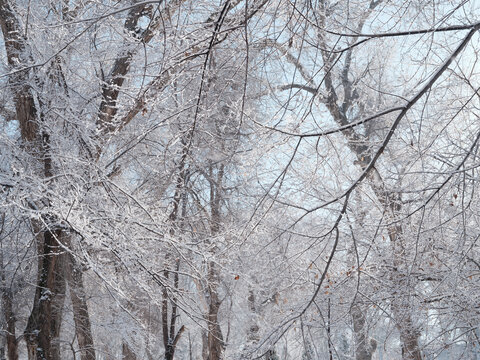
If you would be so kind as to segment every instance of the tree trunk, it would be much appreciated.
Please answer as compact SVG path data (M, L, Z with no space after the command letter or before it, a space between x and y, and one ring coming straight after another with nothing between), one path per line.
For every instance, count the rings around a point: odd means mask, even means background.
M185 329L186 328L182 325L176 334L176 323L178 318L177 311L178 311L177 300L175 296L170 300L168 295L167 288L164 286L162 297L163 295L162 304L162 324L163 340L165 352L164 356L165 360L173 360L177 344L181 336ZM179 270L180 262L177 258L175 261L175 269L173 277L173 289L176 291L179 287L179 276L178 272ZM170 274L170 257L167 252L165 259L165 263L164 278L168 281ZM169 301L171 305L170 323L169 324L168 307Z
M8 360L18 360L18 346L16 338L15 325L15 317L13 311L13 295L11 289L7 288L4 279L2 279L3 281L2 304L4 316L6 323L6 334L7 352Z
M251 315L251 320L247 336L247 341L253 344L257 343L259 339L259 327L257 323L257 311L255 303L255 295L252 289L250 289L249 292L248 301L248 305Z
M355 344L355 355L356 360L371 360L377 345L375 340L371 339L370 341L368 338L368 333L366 327L366 318L364 310L360 305L354 304L351 309L354 330Z
M206 343L203 345L207 347L203 353L203 360L220 360L222 357L224 346L223 338L221 328L218 322L218 314L221 303L219 299L217 290L218 282L218 276L215 264L212 260L208 266L208 294L209 304L207 318L207 325L208 331Z
M52 337L52 360L62 360L61 353L61 347L60 334L66 287L65 272L65 253L57 254L56 264L54 286L55 292L53 296L52 303L51 335ZM64 250L58 249L60 251Z
M396 322L397 329L399 330L402 347L402 360L421 360L423 359L418 340L420 336L420 333L413 322L412 315L411 297L408 293L408 285L406 279L399 273L398 278L395 282L399 289L407 289L406 293L401 292L400 296L394 296L391 306L393 315ZM397 271L401 268L401 263L395 264Z
M3 255L0 251L0 260L1 282L1 286L2 294L1 294L3 313L6 325L6 338L7 352L8 360L18 360L18 344L16 338L16 328L15 330L16 321L13 309L13 295L11 287L7 285L4 265L3 260ZM3 232L4 227L5 215L3 214L1 218L2 225L1 226L2 230L0 233ZM4 355L3 353L2 358L2 360Z
M62 234L60 230L47 230L43 232L43 246L42 253L38 255L39 267L39 271L33 307L30 315L27 324L24 334L27 345L28 357L29 360L49 360L53 358L52 345L52 331L58 323L58 320L54 317L59 315L59 312L53 309L55 296L57 293L55 286L60 283L55 279L58 271L57 261L59 258L58 253L59 249L57 240Z
M419 344L420 330L419 332L413 321L412 303L412 298L409 291L413 287L405 277L407 265L403 259L405 255L405 248L402 237L403 229L400 223L396 225L391 225L388 229L389 235L393 248L393 257L394 272L392 275L392 279L395 285L401 292L401 294L394 294L393 300L391 304L392 310L398 331L399 330L402 347L402 360L422 360L422 353ZM401 209L401 205L398 201L390 200L390 204L384 203L385 207L389 206L392 214L392 219L395 219L394 215L399 213ZM389 196L379 199L384 199L390 197L396 199L390 194L386 194Z
M419 332L415 330L412 322L410 313L408 311L406 312L407 316L402 313L397 311L400 309L393 305L393 313L397 322L403 322L402 326L397 326L400 332L400 338L402 345L402 360L422 360L422 355L418 344Z
M218 294L219 274L214 261L209 261L207 265L208 274L207 275L207 287L208 313L206 317L208 333L206 343L203 345L208 347L204 353L203 360L217 360L221 359L225 346L221 329L218 320L218 314L221 303ZM213 181L214 177L213 165L209 166L210 188L210 204L211 218L210 229L212 238L220 231L221 215L221 204L223 193L223 187L224 165L220 164L215 181ZM215 251L216 247L215 245L211 252Z
M136 360L136 356L135 354L130 348L127 343L124 342L122 345L122 359L125 360Z
M164 356L165 360L173 360L177 344L185 328L183 324L176 334L177 313L178 309L176 295L170 298L166 287L164 287L162 293L162 325L163 341L165 353ZM178 166L178 175L176 181L176 186L173 201L173 209L169 216L171 223L170 235L174 236L176 229L183 229L183 220L186 214L186 203L185 188L187 180L187 172L185 168L189 150L187 143L188 134L181 139L183 147L181 160ZM174 269L173 276L173 287L174 291L178 291L179 287L179 279L180 259L172 260L172 256L169 250L166 251L164 265L164 277L166 281L169 281L171 269ZM177 224L181 202L182 204L179 224ZM170 318L170 324L168 314L169 302L171 311ZM172 266L174 261L175 267Z
M249 288L249 295L247 299L251 319L250 324L247 335L247 339L248 343L253 344L257 344L260 338L259 333L259 328L257 320L258 320L258 310L256 305L255 294L253 290ZM264 359L267 360L278 360L278 356L276 355L276 351L274 347L270 348L265 354ZM303 325L302 330L303 332Z
M265 355L265 360L279 360L279 357L278 357L276 352L275 349L269 349Z
M79 347L81 360L95 360L95 352L90 320L87 301L83 283L83 275L81 267L71 253L68 253L66 257L67 269L67 278L71 300L72 301L73 313L76 334Z

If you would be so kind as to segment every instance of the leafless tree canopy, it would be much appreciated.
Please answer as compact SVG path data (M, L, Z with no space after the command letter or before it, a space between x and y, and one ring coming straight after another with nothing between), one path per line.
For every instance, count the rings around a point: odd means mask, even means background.
M298 360L477 359L480 355L480 196L477 190L480 173L480 5L479 1L371 0L0 0L0 310L0 360L229 359Z

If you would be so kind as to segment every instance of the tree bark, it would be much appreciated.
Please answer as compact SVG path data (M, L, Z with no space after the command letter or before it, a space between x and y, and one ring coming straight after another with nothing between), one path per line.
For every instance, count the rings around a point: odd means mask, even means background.
M392 305L394 317L397 322L402 322L402 325L396 325L400 333L400 338L402 345L402 359L407 360L422 360L423 358L419 346L418 339L420 334L415 328L412 322L411 314L409 311L401 312L401 306L395 304L396 300L394 300L394 305Z
M3 254L4 253L0 252L0 261L1 283L1 294L3 313L6 325L6 334L5 338L7 347L7 352L8 360L18 360L18 343L16 339L16 322L15 315L13 309L13 293L11 287L7 285L5 270L3 259ZM2 214L1 219L1 224L0 235L4 232L5 218L5 214ZM4 354L0 354L3 358Z
M51 322L52 350L52 360L62 360L61 353L61 344L60 335L64 303L65 299L66 284L65 275L65 253L61 253L56 255L57 261L56 265L54 285L55 292L52 301L52 318Z
M72 303L76 335L80 352L81 360L95 360L95 351L87 301L83 281L83 273L81 267L71 253L67 253L66 256L67 269L66 269L70 295Z
M163 340L165 352L164 356L165 360L173 360L177 344L186 328L182 325L176 334L177 313L178 307L176 302L177 300L174 295L170 301L166 287L163 289L162 310L162 324ZM178 273L179 269L180 261L176 259L175 264L175 269L173 283L173 288L178 291L179 285L179 277ZM169 256L166 256L165 263L164 277L168 282L170 271ZM169 324L168 307L169 301L171 305L170 323Z
M57 264L59 247L57 240L61 235L61 231L48 229L43 234L43 249L42 254L38 258L41 263L40 268L33 306L24 334L27 345L28 357L29 360L49 360L53 358L52 345L52 331L59 322L54 316L59 314L52 307L57 290L55 286L58 282L56 278L58 268Z
M12 86L16 111L16 118L19 122L22 139L29 142L37 139L38 131L38 126L36 120L36 109L34 103L34 99L30 87L27 83L28 75L28 70L23 70L17 69L23 62L21 56L24 52L24 40L18 21L7 0L0 0L0 25L2 30L7 56L8 63L12 68L17 70L14 74L9 77L9 82Z
M221 360L225 345L221 329L218 319L218 314L221 303L218 294L219 275L218 270L214 261L209 261L207 265L207 287L208 313L206 317L208 330L206 342L204 342L203 360ZM220 210L222 198L222 188L224 172L224 165L220 164L215 181L213 181L213 166L210 166L209 172L210 182L210 210L211 212L210 227L211 237L215 236L220 231L221 214ZM214 245L212 252L217 248Z
M171 299L165 286L162 291L162 325L163 341L165 353L164 356L165 360L173 360L177 344L181 336L186 328L182 325L176 334L177 315L178 307L175 294ZM173 200L173 207L169 217L171 224L170 235L173 236L178 229L182 230L182 225L186 212L186 203L185 188L187 180L187 176L186 163L189 151L186 142L187 135L181 138L182 146L182 155L178 167L178 175L176 179L176 185ZM173 260L170 252L168 249L165 254L164 269L164 278L168 283L173 268L173 288L175 292L179 289L179 279L180 259ZM171 311L170 318L170 324L168 314L169 302ZM179 215L180 204L183 200L181 212ZM177 220L180 214L180 221Z
M354 330L355 344L355 352L356 360L371 360L374 353L377 345L375 340L368 338L368 333L366 327L366 317L363 308L358 304L354 304L351 309Z
M128 344L124 342L122 345L122 359L125 360L136 360L136 356L135 354L130 348Z
M8 360L18 360L18 346L16 338L15 326L16 322L13 310L13 295L11 289L6 286L5 282L5 278L3 276L2 283L2 301L3 313L6 323L6 336L7 350Z
M279 360L279 357L278 357L275 349L269 349L265 355L265 360Z
M207 337L207 351L204 357L204 360L221 360L224 348L224 344L222 332L218 320L218 314L221 303L218 296L218 276L215 263L211 261L208 266L208 284L209 305L207 319L208 332Z

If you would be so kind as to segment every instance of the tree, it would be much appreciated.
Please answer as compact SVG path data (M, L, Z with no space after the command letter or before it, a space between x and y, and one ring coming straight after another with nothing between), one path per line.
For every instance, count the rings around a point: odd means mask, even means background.
M289 94L278 96L287 115L274 120L274 126L264 122L260 125L290 138L295 148L286 166L275 180L280 186L291 186L286 173L294 173L304 148L308 148L310 139L316 139L315 155L320 156L320 147L329 147L322 139L328 136L333 144L344 144L348 151L340 145L329 146L345 158L338 161L329 159L324 162L348 170L342 180L339 173L335 174L336 186L322 186L323 191L332 196L325 196L317 189L318 203L313 205L300 198L293 200L278 196L275 200L303 212L294 225L322 211L336 214L317 241L326 241L333 232L332 246L314 295L304 308L283 325L288 325L307 311L321 295L328 274L336 269L334 260L346 231L343 227L350 214L367 214L361 207L365 202L351 199L363 193L377 200L372 202L379 210L382 220L366 249L361 252L360 236L355 233L363 227L356 224L351 234L357 258L358 284L351 306L357 348L356 353L357 359L371 359L373 349L365 336L366 313L365 298L369 307L380 303L372 300L368 286L374 286L368 279L367 289L360 287L360 275L369 264L368 256L376 237L381 235L391 255L385 265L386 270L375 273L389 282L388 315L396 324L402 346L402 356L406 359L419 359L423 357L420 341L423 326L418 322L419 302L418 297L428 296L420 290L427 279L413 275L420 266L419 238L424 219L420 212L428 211L430 202L452 178L445 174L446 180L433 190L419 189L417 198L412 197L412 189L402 186L410 176L404 173L418 167L420 172L425 169L423 156L416 156L404 143L402 131L407 131L410 112L419 113L419 107L436 107L427 99L448 79L451 68L463 67L458 57L464 57L478 29L476 24L447 25L438 32L462 31L462 37L452 42L451 50L441 45L427 50L441 54L441 63L429 67L428 73L413 77L413 83L399 83L393 70L379 57L378 50L387 40L399 38L410 45L409 37L430 34L437 36L436 26L428 22L423 30L401 31L400 27L407 23L408 14L396 22L389 16L396 8L378 1L350 3L320 1L315 3L300 2L285 25L285 33L275 39L262 39L262 47L286 60L285 70L290 72L292 80L286 85L278 82L277 77L270 80L270 87ZM326 114L336 127L323 131L323 122L317 121L316 116ZM298 104L292 113L289 107L294 103L302 103L302 92L310 93L312 97L299 112ZM461 167L477 146L477 140L473 139L464 159L456 169ZM411 154L411 161L400 161L399 154ZM474 95L470 95L460 111L465 111ZM432 143L444 135L435 131ZM369 19L383 17L386 21L375 23ZM428 118L420 113L420 123L424 125ZM426 142L424 146L430 152L432 144ZM356 221L366 219L365 215L357 216ZM352 163L359 168L356 172L348 162ZM451 122L455 116L441 121ZM374 47L367 45L373 42L379 43ZM421 125L411 132L422 130ZM293 126L288 116L294 117ZM285 231L294 230L290 225ZM394 93L397 88L403 93Z

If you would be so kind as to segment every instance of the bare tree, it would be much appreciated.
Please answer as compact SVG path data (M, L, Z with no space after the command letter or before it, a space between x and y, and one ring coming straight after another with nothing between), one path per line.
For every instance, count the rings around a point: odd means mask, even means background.
M163 0L99 1L0 0L0 22L4 42L0 81L1 220L0 275L4 324L2 333L9 359L61 359L69 356L89 360L99 357L134 359L164 354L165 359L202 357L207 360L241 357L328 359L348 357L370 360L381 354L411 360L473 352L478 342L478 212L478 106L477 34L480 24L474 3L413 0L399 3L367 0L343 1L229 0L219 1Z

